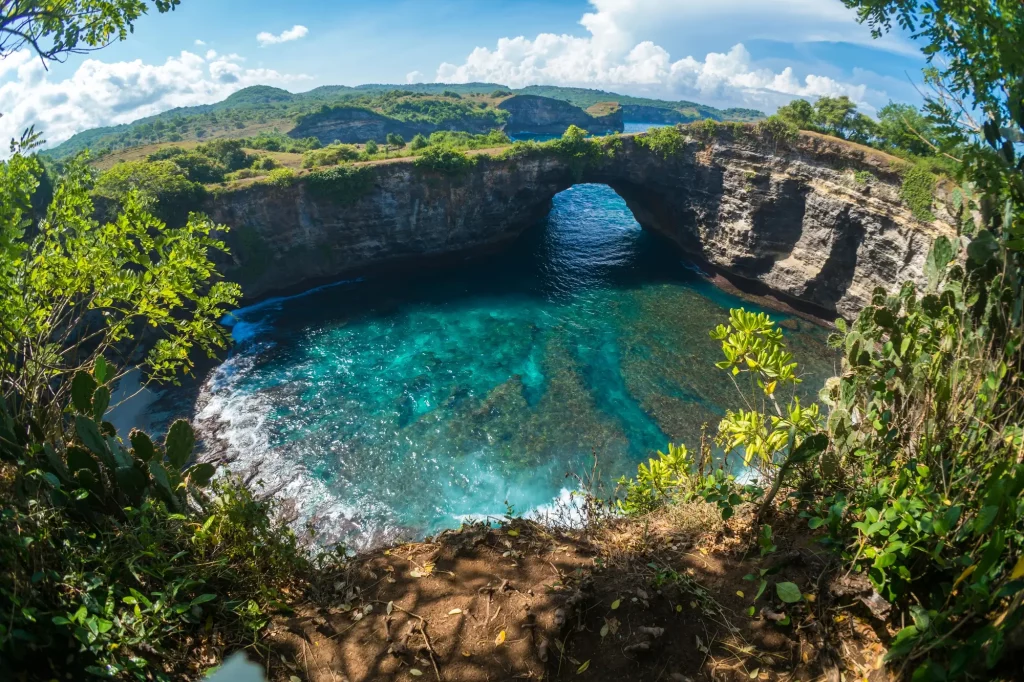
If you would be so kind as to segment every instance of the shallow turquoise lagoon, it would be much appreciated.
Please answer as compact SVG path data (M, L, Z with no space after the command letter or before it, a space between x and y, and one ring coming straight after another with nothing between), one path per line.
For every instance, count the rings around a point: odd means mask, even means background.
M720 351L707 330L726 319L728 307L750 305L714 287L670 245L641 229L620 197L604 185L578 185L557 196L549 217L503 254L450 270L344 283L239 310L229 319L237 345L204 386L198 418L209 446L224 450L239 472L259 467L259 480L293 504L297 519L322 531L321 541L343 540L359 547L404 536L423 536L472 518L506 513L506 502L520 514L543 509L575 487L565 474L589 470L595 457L606 482L635 471L635 466L670 441L697 444L702 424L716 425L724 410L740 402L730 379L713 365ZM789 320L787 334L795 355L807 370L805 392L813 396L833 367L833 357L824 345L826 331L801 320Z

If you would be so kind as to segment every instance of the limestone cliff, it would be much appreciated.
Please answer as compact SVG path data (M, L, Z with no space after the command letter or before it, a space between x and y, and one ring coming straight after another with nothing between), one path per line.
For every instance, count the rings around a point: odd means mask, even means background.
M227 276L240 282L248 299L388 267L416 267L440 259L456 259L503 246L545 215L553 195L577 182L603 182L622 195L641 225L669 239L694 260L830 312L851 316L867 303L876 285L892 290L907 279L923 284L924 257L937 234L953 234L952 219L940 197L932 208L938 219L928 224L915 219L899 197L901 179L890 156L823 136L805 135L783 150L728 130L707 143L690 138L683 150L665 157L641 145L633 135L612 139L602 159L581 169L550 150L508 160L484 157L467 173L451 176L421 169L406 161L367 166L368 180L361 194L315 192L305 177L287 189L255 184L212 197L206 209L216 221L228 224L232 261L221 264Z
M500 102L498 108L509 112L510 117L505 129L508 134L524 133L561 135L572 124L598 135L623 131L623 120L621 108L602 116L593 116L586 111L562 100L531 95L517 95Z
M289 136L296 139L315 137L323 144L330 144L335 141L346 143L363 143L369 140L384 144L387 134L396 133L409 140L417 134L429 135L438 130L457 130L481 135L501 126L499 121L492 117L464 117L445 125L437 124L426 121L405 121L383 115L363 107L336 107L326 111L305 116L297 126L288 132Z

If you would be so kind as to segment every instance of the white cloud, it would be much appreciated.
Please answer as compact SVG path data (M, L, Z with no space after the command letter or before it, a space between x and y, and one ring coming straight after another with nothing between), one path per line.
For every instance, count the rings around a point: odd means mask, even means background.
M195 46L200 46L198 47L206 46L206 42L200 39L196 39L194 42Z
M418 70L414 70L406 74L406 83L411 84L424 82L424 74Z
M216 58L218 54L215 50L211 49L206 52L206 53L205 57L207 61L212 60Z
M22 130L34 124L50 145L61 142L77 132L95 127L126 123L176 107L218 102L238 89L255 84L283 85L308 80L308 76L283 74L270 69L244 68L238 55L203 57L187 51L160 64L147 64L140 61L107 63L92 59L85 60L70 78L51 81L51 75L26 49L0 62L0 140L18 136Z
M300 25L296 25L289 29L277 35L267 32L262 32L257 35L257 40L261 47L297 40L305 37L308 33L307 27Z
M799 78L791 65L778 71L757 67L745 46L737 41L728 52L708 52L702 60L689 56L673 60L668 50L647 36L663 36L670 39L679 32L712 31L724 23L733 41L738 35L752 39L785 35L787 40L800 41L821 40L869 41L869 33L840 2L829 0L777 0L769 4L758 0L590 0L594 10L583 15L580 22L589 36L541 34L532 39L521 36L500 39L494 48L476 47L461 64L442 63L436 73L437 82L499 82L516 88L531 84L552 84L588 87L613 87L625 93L670 98L688 98L721 105L758 107L769 111L795 97L846 94L870 111L887 100L886 94L863 85L812 73ZM901 53L909 47L899 38L893 38L884 47Z

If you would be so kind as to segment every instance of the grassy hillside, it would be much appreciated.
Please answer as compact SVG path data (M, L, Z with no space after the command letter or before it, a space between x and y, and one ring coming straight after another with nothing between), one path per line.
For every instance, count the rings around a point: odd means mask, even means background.
M538 95L566 101L583 109L610 111L616 105L639 105L677 111L690 120L711 119L745 121L763 117L762 112L746 109L719 109L691 102L674 102L626 96L598 90L533 85L516 91L495 83L466 84L421 84L403 85L372 84L357 86L322 86L301 94L268 86L253 86L239 91L215 104L177 108L127 124L84 131L48 151L47 156L59 160L90 148L95 156L162 143L203 142L211 139L249 137L264 132L289 132L302 118L322 112L325 107L352 106L363 107L401 121L430 121L446 125L461 118L493 118L498 124L504 117L494 107L512 93Z

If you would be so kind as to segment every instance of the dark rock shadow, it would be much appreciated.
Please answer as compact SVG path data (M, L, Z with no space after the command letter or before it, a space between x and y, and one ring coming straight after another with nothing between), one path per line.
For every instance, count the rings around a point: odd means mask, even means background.
M831 311L836 311L836 305L846 292L853 280L858 261L858 253L866 235L866 229L861 221L851 216L847 210L838 219L836 229L838 233L833 241L829 255L818 274L808 283L804 298L809 300Z

